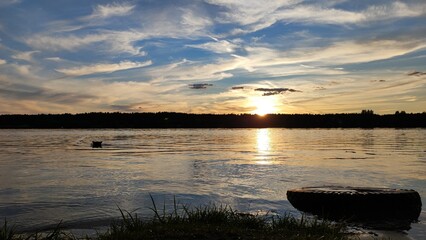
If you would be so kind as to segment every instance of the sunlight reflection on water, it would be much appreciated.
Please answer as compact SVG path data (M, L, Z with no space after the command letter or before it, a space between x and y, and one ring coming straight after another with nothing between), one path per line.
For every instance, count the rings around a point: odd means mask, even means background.
M271 147L270 142L270 136L269 129L258 129L256 133L257 146L257 150L258 154L256 157L256 163L259 164L271 164L271 160L269 156L270 154Z

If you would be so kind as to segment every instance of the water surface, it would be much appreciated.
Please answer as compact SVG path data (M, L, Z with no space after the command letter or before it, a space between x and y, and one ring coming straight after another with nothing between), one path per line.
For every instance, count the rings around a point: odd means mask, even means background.
M286 190L293 188L316 185L340 185L403 188L415 189L419 192L424 204L426 197L426 129L222 129L126 129L110 130L101 129L97 130L0 130L0 217L22 226L41 227L61 221L77 224L83 222L93 225L103 225L111 218L118 216L117 206L150 215L151 203L149 193L161 204L172 205L174 195L180 203L190 203L195 206L212 202L227 204L238 210L254 212L262 211L299 213L286 200ZM420 223L413 224L408 236L415 239L426 239L425 210L423 210ZM89 146L92 140L103 140L103 149L93 149Z

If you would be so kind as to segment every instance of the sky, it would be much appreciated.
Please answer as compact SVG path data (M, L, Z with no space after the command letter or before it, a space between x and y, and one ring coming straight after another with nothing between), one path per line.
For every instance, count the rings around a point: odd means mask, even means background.
M392 114L396 111L426 112L426 0L395 1L391 0L333 0L325 1L303 0L278 0L272 1L250 0L130 0L126 1L68 0L0 0L0 114L76 113L89 112L155 112L222 113L310 113L314 114L359 112L366 108L380 114Z

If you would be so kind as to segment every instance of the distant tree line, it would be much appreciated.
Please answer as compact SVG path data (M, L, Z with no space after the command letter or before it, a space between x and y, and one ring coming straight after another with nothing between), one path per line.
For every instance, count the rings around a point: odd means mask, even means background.
M70 114L50 114L28 115L0 115L0 128L262 128L266 127L299 128L404 128L411 128L426 127L426 112L420 113L414 113L396 112L395 114L379 115L370 110L364 110L360 113L336 114L270 114L262 117L254 114L193 114L169 112L149 113L92 113Z

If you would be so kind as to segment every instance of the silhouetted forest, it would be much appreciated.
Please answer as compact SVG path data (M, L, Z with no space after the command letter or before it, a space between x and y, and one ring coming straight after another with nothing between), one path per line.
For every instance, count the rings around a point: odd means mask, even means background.
M273 128L277 127L284 128L379 128L411 128L426 127L426 112L420 113L408 113L396 111L395 114L381 115L374 114L372 110L364 110L360 113L336 114L270 114L262 117L257 115L249 114L194 114L167 112L151 113L92 113L70 114L50 114L28 115L0 115L0 128L260 128L269 127Z

